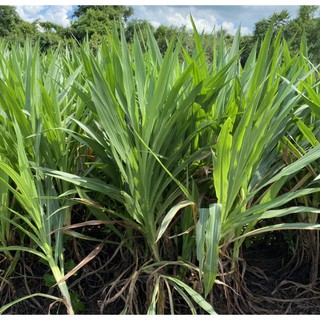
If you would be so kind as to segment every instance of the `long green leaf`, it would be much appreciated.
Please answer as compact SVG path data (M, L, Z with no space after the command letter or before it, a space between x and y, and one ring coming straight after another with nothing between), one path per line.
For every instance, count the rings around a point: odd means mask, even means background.
M164 232L165 232L173 218L174 218L178 211L188 206L193 206L195 205L194 202L186 200L184 201L182 201L170 209L169 211L164 218L159 228L157 237L156 242L161 238Z
M178 285L187 292L194 301L203 309L208 313L212 315L216 313L211 305L198 293L186 284L180 280L170 276L162 276L162 277L167 279L172 282L177 284Z

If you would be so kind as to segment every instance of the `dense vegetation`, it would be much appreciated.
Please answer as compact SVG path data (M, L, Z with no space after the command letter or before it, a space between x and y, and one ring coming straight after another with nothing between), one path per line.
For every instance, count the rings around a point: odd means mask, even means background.
M121 24L124 28L127 41L133 43L134 28L138 30L144 35L141 41L146 40L147 27L152 30L162 55L166 52L169 40L173 37L180 37L184 47L191 53L194 49L193 34L185 27L166 26L162 25L155 29L147 20L141 20L133 19L134 11L132 7L122 6L109 6L83 5L77 7L73 14L70 26L66 27L50 22L36 20L30 23L20 18L13 6L0 6L0 36L11 42L18 42L23 43L27 37L33 43L40 41L40 51L44 52L50 48L56 48L60 45L68 45L75 39L80 43L85 40L89 40L90 46L93 50L99 47L102 38L108 30L112 30L114 23L118 29ZM309 58L315 64L320 63L320 30L319 6L301 5L298 10L296 18L291 18L287 10L275 13L267 19L263 19L256 22L252 35L242 35L240 41L242 65L247 59L249 54L256 43L262 41L270 24L273 23L276 32L282 28L282 36L287 42L291 52L298 53L301 39L304 32L307 39L309 48ZM212 56L213 36L205 33L202 38L207 60ZM232 44L233 36L223 30L216 30L216 37L223 36L228 46Z
M172 314L229 312L234 313L266 313L266 301L284 300L273 296L283 286L295 292L294 299L303 301L304 307L319 298L319 208L320 106L318 69L308 58L307 33L302 33L298 48L292 49L272 20L263 40L254 44L244 62L242 57L240 31L231 39L221 33L212 36L211 56L205 49L205 35L199 35L194 25L191 45L186 49L179 34L170 38L163 50L148 25L143 32L133 31L130 39L125 28L115 23L95 47L89 38L80 44L75 39L66 46L50 47L44 52L39 41L9 42L5 40L0 43L0 257L0 313L77 313ZM249 271L250 259L257 248L263 253L274 250L272 260L260 254L259 261L265 264L281 259L273 273L284 272L269 298L254 292L245 277L247 273L260 279L268 278L262 267ZM305 276L298 282L292 275L302 267ZM319 312L319 306L315 305L311 312Z

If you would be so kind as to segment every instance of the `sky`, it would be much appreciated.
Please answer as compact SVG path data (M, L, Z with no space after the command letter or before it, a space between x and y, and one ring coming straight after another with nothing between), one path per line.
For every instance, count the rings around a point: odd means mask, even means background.
M264 18L267 18L275 12L279 12L284 9L289 11L291 18L295 18L299 7L297 4L275 5L276 1L271 5L252 5L248 4L242 5L222 5L220 4L229 2L214 1L220 5L195 5L196 1L189 1L189 5L149 5L145 5L145 1L141 2L144 4L134 5L141 1L131 2L127 3L119 2L134 7L134 14L132 18L137 19L147 19L156 29L160 24L169 26L173 25L179 27L184 25L191 30L190 15L191 13L199 31L204 31L210 34L213 29L219 30L221 27L226 30L231 34L234 34L239 26L241 26L241 34L250 34L254 28L254 23ZM28 1L28 5L21 5L21 2L14 2L20 16L25 20L31 22L35 20L55 22L65 27L69 25L72 18L72 14L79 1L57 1L59 5L42 5L47 1L37 1L34 5ZM91 1L81 3L89 4L90 2L96 4L117 4L113 1L103 1L97 2ZM149 1L146 3L158 3ZM67 3L65 6L59 3ZM166 1L160 3L171 3ZM197 2L203 4L203 1ZM175 0L170 2L174 4ZM183 2L188 4L188 1Z

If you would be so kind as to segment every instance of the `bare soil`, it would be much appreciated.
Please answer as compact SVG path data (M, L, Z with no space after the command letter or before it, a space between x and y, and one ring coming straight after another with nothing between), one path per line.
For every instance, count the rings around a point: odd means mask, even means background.
M311 273L319 272L312 267L313 263L306 255L302 256L298 262L298 255L294 255L282 237L276 237L271 241L266 238L262 242L254 243L242 252L242 259L238 260L237 271L218 278L230 287L218 284L208 299L213 305L218 314L320 314L320 282L318 276ZM74 300L79 302L75 308L77 314L119 314L124 307L127 300L128 290L121 291L134 271L134 261L128 253L117 246L109 243L101 251L98 256L86 265L68 280L69 289L75 295ZM0 306L31 293L40 292L59 296L58 288L47 286L43 274L50 274L48 267L34 256L27 253L23 253L13 273L7 281L2 283L0 294ZM39 297L20 302L9 309L5 314L65 314L66 310L62 303L53 303L47 299ZM147 279L142 277L137 280L135 287L135 293L129 313L138 314L145 314L147 297L146 283ZM66 247L70 249L66 259L72 259L79 262L79 257L84 257L92 251L96 244L87 242L69 240ZM181 297L173 292L175 306L177 314L189 314L190 310ZM4 271L10 264L3 258L0 263L0 270ZM100 230L92 228L91 232L98 234ZM169 312L169 308L163 312Z

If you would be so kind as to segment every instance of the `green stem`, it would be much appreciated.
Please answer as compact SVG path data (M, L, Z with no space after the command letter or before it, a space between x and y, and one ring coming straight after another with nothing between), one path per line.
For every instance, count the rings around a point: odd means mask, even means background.
M70 315L74 315L74 311L72 305L70 296L68 288L66 282L64 281L58 285L61 293L63 297L65 305L67 309L67 313ZM59 282L63 277L63 275L57 264L53 258L52 257L48 257L48 262L51 269L56 282Z

